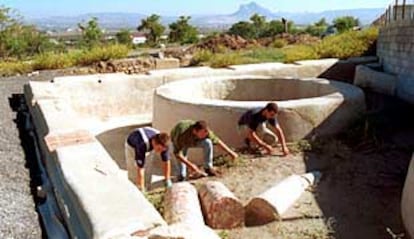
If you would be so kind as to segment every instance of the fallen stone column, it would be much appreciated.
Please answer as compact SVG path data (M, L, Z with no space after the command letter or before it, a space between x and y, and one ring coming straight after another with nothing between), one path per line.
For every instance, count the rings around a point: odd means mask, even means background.
M164 201L164 209L165 207L164 217L168 224L181 223L187 223L190 225L205 225L197 192L196 188L187 182L182 182L180 183L175 183L170 190L168 190L165 196Z
M222 183L217 181L209 181L201 186L199 190L199 194L201 202L202 208L206 221L207 225L213 228L218 229L229 229L241 226L244 224L244 209L242 204L238 198Z
M320 177L320 172L312 172L301 175L292 175L260 195L252 199L245 208L246 212L246 225L250 226L257 225L262 225L280 218L281 215L286 212L289 207L298 199L305 190L307 188L317 182Z

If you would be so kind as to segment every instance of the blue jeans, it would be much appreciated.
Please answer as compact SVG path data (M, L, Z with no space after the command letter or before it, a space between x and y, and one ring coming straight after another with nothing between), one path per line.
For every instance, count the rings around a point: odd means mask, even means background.
M204 168L212 168L213 166L213 144L211 140L212 139L207 138L202 140L194 147L199 148L203 148L204 166ZM180 162L179 163L179 167L180 173L179 175L185 178L187 175L187 167L184 163ZM184 157L187 158L187 156L188 148L184 148L182 151Z

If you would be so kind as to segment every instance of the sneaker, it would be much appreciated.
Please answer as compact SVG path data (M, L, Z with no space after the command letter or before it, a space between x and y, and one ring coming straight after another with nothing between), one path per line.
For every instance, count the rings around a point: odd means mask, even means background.
M218 170L214 168L206 168L204 169L208 176L220 176L221 174L222 173Z

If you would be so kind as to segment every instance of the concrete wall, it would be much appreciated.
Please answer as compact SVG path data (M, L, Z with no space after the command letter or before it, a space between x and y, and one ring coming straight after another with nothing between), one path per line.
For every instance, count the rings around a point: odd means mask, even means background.
M409 102L414 103L414 47L414 19L409 19L404 20L400 19L396 21L392 21L380 29L380 34L378 39L377 54L383 66L385 72L391 74L396 75L398 78L396 89L396 96Z
M401 202L402 208L402 216L404 224L408 233L411 238L414 238L414 155L413 153L412 157L408 172L403 191L402 200L402 204Z
M129 233L139 229L145 229L157 224L165 225L163 219L136 188L127 178L122 160L123 150L122 143L131 128L152 123L153 93L156 88L168 82L190 78L220 76L233 76L251 74L269 76L291 76L298 77L317 76L334 65L338 61L330 58L329 60L302 62L298 64L282 64L278 63L238 66L234 66L224 69L214 69L206 67L152 71L146 75L104 74L55 78L52 82L31 82L25 88L25 94L40 144L43 158L54 189L59 206L65 214L64 219L73 238L122 238L128 238ZM320 101L322 107L327 103Z

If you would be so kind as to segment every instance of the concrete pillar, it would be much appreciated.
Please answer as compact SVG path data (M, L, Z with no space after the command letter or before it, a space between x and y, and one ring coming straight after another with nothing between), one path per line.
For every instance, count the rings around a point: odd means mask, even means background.
M245 209L246 213L246 225L250 226L257 225L262 225L280 218L282 214L286 212L289 207L299 198L306 188L318 181L321 176L319 172L312 172L301 175L294 175L290 176L258 196L254 197L248 204Z
M216 181L209 181L201 186L199 190L199 194L201 202L202 208L207 225L215 229L229 229L241 226L244 224L244 208L241 202L223 183Z

